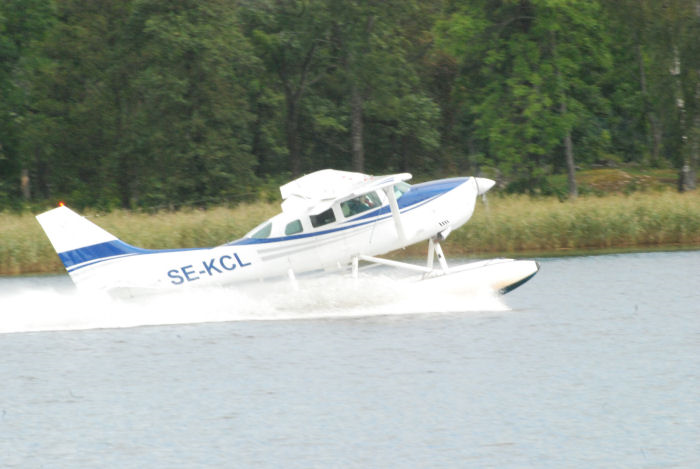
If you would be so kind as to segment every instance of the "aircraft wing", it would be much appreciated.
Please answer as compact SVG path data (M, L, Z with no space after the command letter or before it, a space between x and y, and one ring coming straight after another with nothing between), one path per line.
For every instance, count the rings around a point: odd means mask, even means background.
M383 189L390 186L393 186L398 183L411 179L412 175L409 173L401 173L399 174L373 177L373 179L362 184L356 187L349 196L354 197L375 190Z
M382 176L372 176L360 173L326 169L306 175L280 187L283 200L282 209L286 212L292 211L296 212L307 211L312 215L321 213L331 207L336 201L351 198L375 190L384 189L411 178L412 174L404 173Z

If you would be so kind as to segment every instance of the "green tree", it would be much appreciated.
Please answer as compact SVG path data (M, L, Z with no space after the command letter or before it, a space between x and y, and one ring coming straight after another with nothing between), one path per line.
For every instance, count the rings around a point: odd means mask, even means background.
M439 48L455 57L460 69L453 97L463 103L462 124L476 137L467 141L472 150L484 155L483 161L502 168L512 176L519 177L530 190L541 184L545 175L559 168L567 168L570 195L576 196L574 149L579 144L589 161L605 151L608 138L603 127L596 124L598 117L606 112L607 105L599 87L602 74L611 64L604 37L600 33L598 2L575 0L532 0L499 2L488 0L481 0L450 7L449 16L435 25Z
M352 168L357 171L365 171L365 133L373 143L368 156L371 168L379 169L414 166L426 158L425 153L437 150L439 139L437 128L438 107L424 91L417 72L418 65L417 54L412 54L417 48L410 26L422 12L417 2L409 1L341 2L332 0L333 39L341 65L336 72L341 109L350 116L342 121L349 121L350 151L352 155ZM382 136L387 142L382 144Z
M122 66L119 46L124 24L130 12L130 5L121 1L103 0L88 3L68 0L56 1L56 20L41 46L42 59L32 71L31 84L32 103L36 112L27 122L23 148L24 153L31 156L39 195L43 197L64 198L78 205L109 204L118 194L114 180L118 177L112 165L115 150L120 144L117 121L119 117L114 91L125 85L116 79L115 70Z
M693 189L696 185L695 176L697 171L700 148L700 49L697 38L700 33L700 3L696 0L669 0L665 1L641 0L623 0L606 4L612 27L617 33L615 42L617 46L616 55L621 64L635 62L635 68L629 68L637 73L636 79L625 81L636 85L628 93L619 95L614 101L623 104L616 109L615 118L622 123L627 115L628 122L634 122L634 115L645 117L641 134L644 139L644 154L650 156L643 160L654 166L671 165L679 170L679 190ZM625 61L625 51L633 51L635 59Z
M302 172L303 143L301 137L304 100L316 83L325 78L337 66L337 59L331 55L330 40L330 23L326 1L314 0L277 2L270 0L250 2L241 8L246 27L246 34L254 45L257 56L261 58L270 78L269 84L278 88L284 97L285 106L284 129L289 168L294 177Z
M6 0L0 4L0 200L16 199L20 196L25 200L31 197L31 162L22 152L23 131L35 111L32 107L30 89L30 79L32 71L41 60L37 45L53 21L52 3L41 0Z
M12 116L14 106L12 104L14 93L12 81L12 64L15 60L15 49L7 31L7 19L2 5L0 9L0 200L7 199L13 176L19 178L14 164L12 152L13 121Z
M661 164L661 128L657 113L653 109L648 77L651 65L645 48L648 34L648 16L639 0L621 0L617 2L603 2L607 33L610 38L609 44L615 65L607 72L602 84L603 91L610 101L611 111L607 121L611 136L611 150L617 158L625 162L634 162L657 166Z
M27 147L36 157L36 165L46 176L46 193L68 198L80 205L174 205L184 202L240 197L251 192L255 160L250 153L252 117L245 83L254 73L256 60L241 33L234 5L222 0L172 2L155 0L77 2L63 0L58 3L58 22L44 43L44 53L49 61L37 70L33 80L39 114L29 129Z
M678 191L693 190L697 185L696 177L700 158L700 45L698 39L700 35L700 0L668 0L656 3L650 8L657 19L655 23L652 53L656 61L667 69L658 71L656 78L659 95L665 98L658 104L662 109L661 114L670 132L666 132L667 142L667 151L672 154L672 160L679 171L678 182Z
M234 5L224 0L170 2L166 0L137 0L126 27L127 62L131 64L128 94L121 109L128 118L125 129L130 147L125 149L121 159L125 161L123 173L134 182L130 189L131 197L150 198L149 204L216 199L223 197L242 197L253 189L255 161L251 152L252 139L251 126L255 119L250 110L247 85L257 69L257 61L242 33Z

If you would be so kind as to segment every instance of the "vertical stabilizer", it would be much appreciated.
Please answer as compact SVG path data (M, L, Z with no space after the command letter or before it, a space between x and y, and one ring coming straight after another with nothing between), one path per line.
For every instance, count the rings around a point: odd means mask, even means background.
M81 248L117 240L117 238L98 226L64 206L61 206L36 216L38 221L44 230L57 253L61 253L75 250Z
M145 252L145 251L127 244L119 240L113 235L66 207L62 206L36 216L36 217L67 270L76 282L73 271L104 261Z

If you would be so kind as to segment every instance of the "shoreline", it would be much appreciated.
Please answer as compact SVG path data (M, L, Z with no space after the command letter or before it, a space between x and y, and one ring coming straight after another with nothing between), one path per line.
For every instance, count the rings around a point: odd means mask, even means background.
M700 192L680 194L667 191L580 197L574 201L560 201L555 198L533 198L525 196L493 194L485 203L478 199L472 219L464 226L453 232L442 244L448 258L523 257L554 257L613 254L633 252L700 250ZM149 249L185 248L220 245L238 238L279 211L279 203L257 202L230 207L215 207L204 210L191 209L174 212L143 213L120 210L105 214L87 211L82 214L129 244ZM0 212L0 276L10 276L61 273L65 270L32 213L16 214ZM427 243L421 243L389 254L389 257L422 258L427 251Z
M449 265L451 260L462 260L475 261L496 258L537 259L552 259L568 257L588 257L633 254L674 252L689 252L700 251L700 245L685 245L683 246L656 246L583 250L570 251L564 250L560 251L520 252L497 252L489 253L485 252L468 254L445 252ZM421 247L414 249L409 248L388 253L384 257L392 259L398 259L419 264L424 261L425 253L417 252ZM69 275L61 265L60 269L53 271L25 272L14 274L0 273L0 279L50 276Z

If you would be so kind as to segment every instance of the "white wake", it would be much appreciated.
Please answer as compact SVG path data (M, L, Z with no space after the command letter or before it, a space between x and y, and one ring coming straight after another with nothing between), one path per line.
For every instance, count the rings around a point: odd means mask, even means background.
M509 310L500 298L488 292L464 292L458 294L442 291L436 285L429 282L404 282L380 275L362 275L357 281L342 275L299 280L297 289L289 281L271 282L212 288L196 289L129 298L117 299L105 293L91 293L79 292L63 281L59 286L48 277L46 285L34 278L30 284L17 283L11 289L5 288L0 291L0 333L111 328L232 321L269 320L287 320L321 318L341 318L388 315L496 311Z

